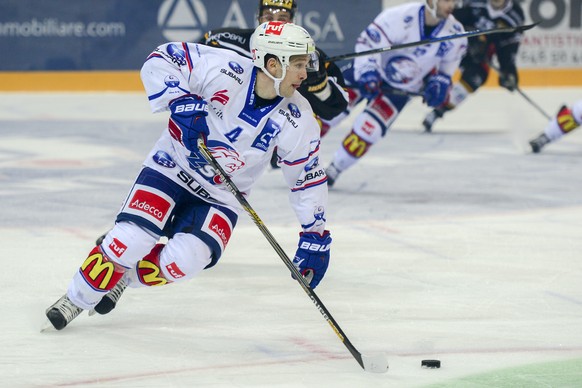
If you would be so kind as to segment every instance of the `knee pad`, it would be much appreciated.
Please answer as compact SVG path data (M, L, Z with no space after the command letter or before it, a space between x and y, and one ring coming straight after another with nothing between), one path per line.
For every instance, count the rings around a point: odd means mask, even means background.
M169 240L167 244L157 244L150 253L137 263L136 270L137 279L140 284L147 286L156 286L189 279L196 275L208 266L211 262L211 250L204 242L194 235L186 233L179 233ZM133 281L129 284L136 285Z
M131 222L118 222L113 228L105 237L101 245L102 252L112 260L125 268L133 268L135 264L150 252L160 237L138 226Z

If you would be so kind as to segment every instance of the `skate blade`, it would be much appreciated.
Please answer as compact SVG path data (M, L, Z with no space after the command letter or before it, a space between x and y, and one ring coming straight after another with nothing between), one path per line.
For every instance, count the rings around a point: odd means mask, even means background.
M52 324L47 318L45 322L41 327L40 332L42 333L54 331L55 332L57 331Z

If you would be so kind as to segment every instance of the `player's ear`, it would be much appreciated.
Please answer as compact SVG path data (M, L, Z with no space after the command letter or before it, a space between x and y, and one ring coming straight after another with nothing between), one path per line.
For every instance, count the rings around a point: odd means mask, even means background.
M278 75L277 72L280 67L280 64L276 57L272 57L267 60L266 66L265 66L267 70L271 75L276 76Z

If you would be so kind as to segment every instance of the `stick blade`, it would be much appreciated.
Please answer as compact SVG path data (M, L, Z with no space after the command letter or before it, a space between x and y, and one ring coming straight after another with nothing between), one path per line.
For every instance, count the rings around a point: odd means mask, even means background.
M367 355L362 355L363 368L366 371L374 373L386 373L389 367L387 358L384 353L377 353L379 354Z

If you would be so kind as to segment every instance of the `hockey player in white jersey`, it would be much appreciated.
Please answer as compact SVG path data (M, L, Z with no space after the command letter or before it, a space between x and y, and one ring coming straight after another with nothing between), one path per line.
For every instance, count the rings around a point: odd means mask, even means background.
M319 162L320 130L309 104L296 90L305 78L315 49L313 40L303 28L291 23L270 22L259 25L252 39L253 59L244 58L235 53L198 44L174 42L159 46L147 59L140 72L153 113L170 111L168 126L145 160L143 167L117 216L115 225L100 245L95 246L74 276L65 295L47 309L46 314L53 327L61 330L84 310L94 310L102 315L112 310L125 288L162 285L186 280L215 265L226 248L241 210L239 203L198 151L197 142L201 136L213 155L245 196L268 165L275 146L282 163L281 170L289 188L289 200L301 226L298 248L293 261L312 287L316 287L325 274L329 261L331 238L326 228L327 188L325 172ZM158 243L161 236L169 238L167 244Z
M572 104L571 107L564 105L561 107L556 116L551 119L542 133L538 136L530 141L530 145L533 153L539 153L543 147L552 142L556 141L582 125L582 98Z
M356 117L351 131L345 138L334 156L332 163L326 170L328 177L328 185L332 185L341 173L355 164L370 148L376 142L386 134L404 107L410 100L410 95L423 95L426 105L437 108L446 102L451 84L451 78L465 53L467 40L461 38L371 55L356 57L353 62L353 66L344 71L344 78L352 89L351 104L357 103L363 98L367 99L367 105L364 111ZM452 15L456 0L427 0L426 4L420 3L408 3L384 10L360 35L355 46L355 51L360 52L449 35L464 33L463 27Z

